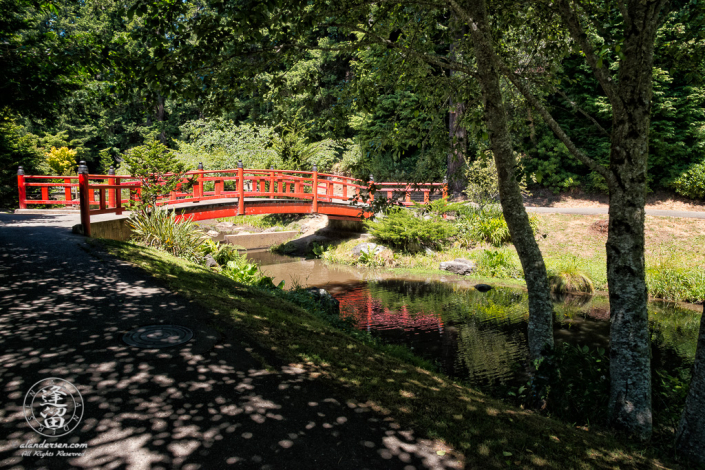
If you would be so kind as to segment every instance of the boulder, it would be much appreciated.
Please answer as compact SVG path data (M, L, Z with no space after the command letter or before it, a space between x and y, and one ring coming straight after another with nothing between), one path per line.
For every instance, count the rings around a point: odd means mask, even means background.
M377 254L385 250L386 247L372 243L362 243L355 246L351 251L354 256L359 257L363 251L369 253Z
M331 315L340 315L340 305L339 301L332 296L329 292L324 289L316 288L309 288L305 290L311 294L323 307L326 312Z
M209 254L205 256L205 263L207 268L210 268L219 266L219 265L215 259Z
M220 231L229 231L233 230L235 226L233 223L229 222L220 222L215 225L216 229Z
M468 275L473 273L476 269L476 265L473 261L467 260L463 258L458 258L452 261L442 262L440 264L440 269L461 275Z

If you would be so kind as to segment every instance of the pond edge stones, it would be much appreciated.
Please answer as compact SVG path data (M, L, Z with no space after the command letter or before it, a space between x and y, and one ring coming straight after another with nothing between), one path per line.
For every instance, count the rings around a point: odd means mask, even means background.
M451 272L456 274L463 275L468 275L473 273L476 269L476 265L473 261L462 258L457 258L452 261L441 262L439 268L439 269Z

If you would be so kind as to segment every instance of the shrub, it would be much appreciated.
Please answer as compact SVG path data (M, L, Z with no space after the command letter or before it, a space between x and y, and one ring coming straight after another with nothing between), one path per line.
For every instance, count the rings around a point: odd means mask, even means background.
M50 151L45 154L46 158L46 163L49 167L54 175L61 176L73 174L77 166L76 159L77 151L64 147L59 148L51 147Z
M458 224L460 234L460 241L465 246L470 246L474 242L484 241L494 246L499 247L506 243L511 242L511 236L501 209L497 204L486 206L482 208L474 208L467 206L462 210ZM537 233L539 220L535 214L529 214L529 222L535 235L536 231Z
M155 206L158 198L168 194L176 189L177 185L183 181L186 170L183 164L178 161L172 151L155 139L149 144L133 148L125 154L123 161L131 175L140 180L142 186L141 191L142 204L137 204L138 210L144 211Z
M472 162L466 161L467 168L466 175L468 182L465 192L471 202L477 205L480 209L489 204L494 204L499 202L499 198L498 177L496 165L491 151L486 150L478 152L478 156L476 160ZM517 159L517 175L521 192L527 195L527 176L524 171L522 162L523 158L520 154L515 154Z
M202 257L197 249L202 242L203 235L198 229L196 224L189 220L177 221L175 213L171 213L164 208L156 207L149 211L132 211L129 222L133 229L133 239L147 246L163 250L175 256L182 257L197 262Z
M415 216L411 210L396 208L389 211L388 215L377 219L373 222L365 222L372 235L383 243L393 247L411 251L417 251L424 247L437 249L449 243L451 237L457 235L457 228L445 220L432 217L426 219Z
M677 179L673 181L672 186L678 194L679 194L692 199L705 199L705 161L693 166L686 172L680 175Z

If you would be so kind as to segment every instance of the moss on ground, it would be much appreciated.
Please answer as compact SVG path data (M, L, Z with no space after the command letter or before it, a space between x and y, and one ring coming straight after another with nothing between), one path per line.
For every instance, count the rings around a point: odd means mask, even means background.
M328 322L287 301L283 295L240 285L207 269L160 252L134 244L106 241L102 245L113 255L141 267L170 288L207 307L215 316L247 336L249 341L287 361L296 363L311 375L336 387L344 397L366 403L381 413L391 416L401 424L415 427L421 436L441 440L462 454L467 468L505 468L509 467L561 469L572 468L667 468L664 462L654 458L649 447L632 445L615 435L582 430L528 411L511 407L440 375L414 366L331 326Z

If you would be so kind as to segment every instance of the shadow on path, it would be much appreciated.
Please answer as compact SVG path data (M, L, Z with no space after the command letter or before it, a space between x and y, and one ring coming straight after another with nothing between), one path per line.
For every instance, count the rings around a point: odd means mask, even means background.
M26 469L47 468L136 469L302 468L385 469L457 468L460 464L447 456L438 456L432 442L415 438L412 431L402 431L396 423L358 403L342 401L331 389L293 366L284 366L275 371L265 371L238 339L221 334L210 325L209 313L182 297L167 290L136 268L111 258L101 259L90 254L82 237L69 233L75 216L17 216L0 214L0 427L0 468ZM23 456L18 444L45 440L30 428L24 417L23 400L31 385L50 376L67 380L78 388L86 405L79 428L61 438L46 438L46 442L87 443L84 456L54 457ZM121 341L123 333L148 324L177 324L193 329L195 338L180 347L152 350L130 348Z

